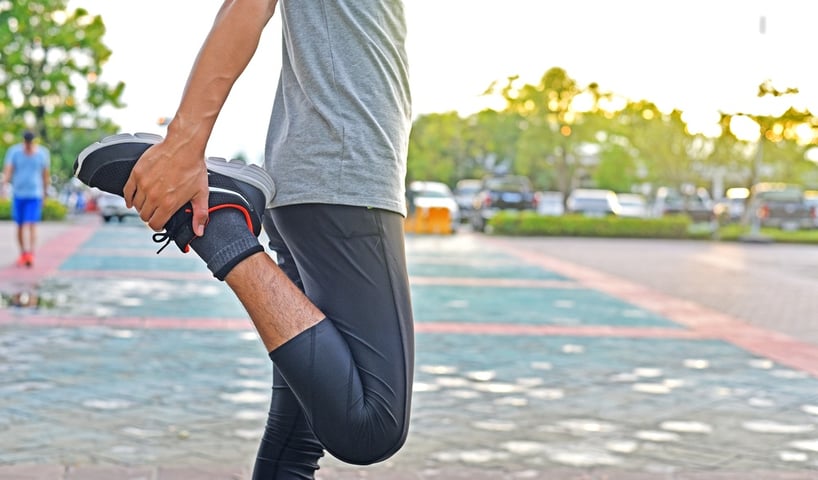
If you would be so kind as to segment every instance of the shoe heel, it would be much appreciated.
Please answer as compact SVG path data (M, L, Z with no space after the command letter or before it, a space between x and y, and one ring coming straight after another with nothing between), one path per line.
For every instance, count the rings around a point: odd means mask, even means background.
M206 160L207 169L253 186L263 193L265 198L265 207L269 207L276 193L275 186L273 181L264 169L256 165L243 163L238 161L227 161L226 159L218 157L208 157Z

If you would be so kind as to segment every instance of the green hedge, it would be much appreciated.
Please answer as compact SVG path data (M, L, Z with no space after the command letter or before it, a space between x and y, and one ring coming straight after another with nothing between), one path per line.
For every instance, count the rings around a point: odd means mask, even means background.
M548 236L616 237L633 238L696 238L703 235L693 230L691 220L685 216L672 216L648 219L613 217L592 218L579 215L545 216L529 211L522 212L502 212L491 218L488 225L491 233L507 235Z
M782 243L818 244L818 229L788 231L772 228L761 228L758 233L764 238L775 242ZM723 241L738 241L748 237L751 233L751 228L747 226L734 224L721 227L717 233L716 238Z
M43 207L43 220L48 221L64 220L67 214L67 207L55 199L47 198ZM11 202L9 198L0 199L0 220L11 220Z

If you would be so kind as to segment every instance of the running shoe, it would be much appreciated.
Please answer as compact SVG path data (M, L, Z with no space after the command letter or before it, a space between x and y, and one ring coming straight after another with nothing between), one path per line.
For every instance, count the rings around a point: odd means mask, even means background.
M267 173L258 165L248 165L238 160L228 161L224 158L210 157L206 159L209 189L209 213L226 208L238 209L244 216L249 229L257 236L261 233L261 219L264 211L271 202L275 194L274 183ZM136 162L147 149L162 141L162 137L154 134L136 133L109 136L83 149L74 163L74 175L86 185L108 192L123 196L123 188ZM188 252L190 243L195 237L192 226L192 205L188 203L175 213L164 227L164 231L154 235L154 241L166 243L159 249L160 253L171 240L184 252Z
M123 193L123 188L135 163L147 149L163 140L163 136L147 133L130 134L124 133L106 137L100 141L90 145L81 151L74 164L74 175L85 184L122 197Z

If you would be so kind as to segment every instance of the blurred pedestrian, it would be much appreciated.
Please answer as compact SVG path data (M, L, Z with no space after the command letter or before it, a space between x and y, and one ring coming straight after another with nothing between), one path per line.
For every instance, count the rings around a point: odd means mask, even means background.
M273 362L273 393L267 424L256 459L253 479L312 479L325 450L348 463L369 464L387 459L403 447L408 431L414 359L413 323L404 245L403 219L407 212L404 186L411 112L405 44L406 27L402 0L340 0L322 3L293 0L225 0L195 61L177 111L163 139L144 134L113 136L87 148L77 158L77 176L91 186L122 195L157 234L156 240L172 240L184 251L191 247L205 262L216 278L225 281L245 306ZM228 94L251 58L276 7L280 13L284 46L281 71L267 136L265 170L204 157L209 137ZM278 263L273 261L258 241L262 222Z
M44 202L50 185L50 151L45 147L34 142L35 136L33 132L26 130L23 135L23 142L11 146L6 153L4 163L3 178L11 192L12 204L12 215L17 227L16 233L20 254L16 263L19 266L32 266L34 261L34 251L37 242L36 225L41 221Z

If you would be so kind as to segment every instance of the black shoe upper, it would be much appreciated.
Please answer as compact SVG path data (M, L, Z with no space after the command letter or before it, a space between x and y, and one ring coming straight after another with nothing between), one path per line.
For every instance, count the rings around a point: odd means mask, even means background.
M228 162L220 158L207 158L206 163L208 168L209 208L210 213L226 208L236 209L244 215L249 229L258 237L261 230L261 217L266 206L274 194L274 185L268 175L257 165L245 165L238 161ZM145 151L162 140L160 135L138 133L113 135L86 147L78 156L74 166L76 176L85 184L123 197L123 188L128 179L135 164ZM172 239L182 251L188 252L190 242L196 237L192 225L193 211L189 202L175 213L164 227L164 232L154 234L154 241L169 243Z
M78 156L74 164L74 175L85 184L116 195L123 196L123 189L136 162L147 149L159 142L162 138L157 135L145 134L130 135L126 134L121 134L108 137L85 148Z
M244 215L248 228L257 236L261 233L262 217L266 204L265 194L257 188L249 184L219 173L208 170L209 197L208 210L210 214L222 209L229 208L235 209ZM166 242L158 251L161 251L172 239L183 252L188 252L190 243L196 236L193 230L192 222L193 216L192 205L188 203L174 214L164 227L164 231L154 235L154 242ZM207 159L209 164L213 159Z

